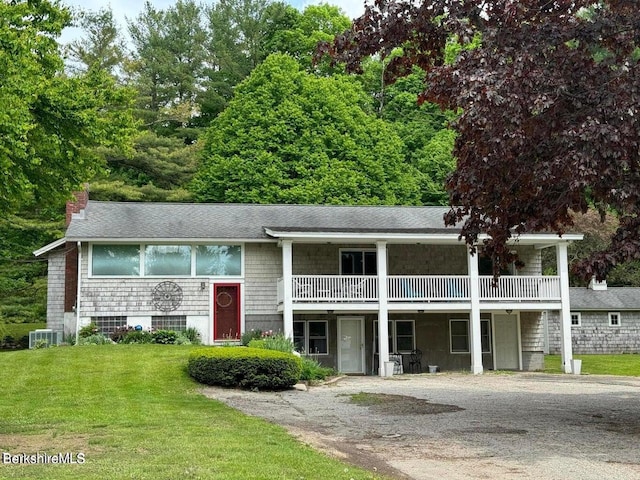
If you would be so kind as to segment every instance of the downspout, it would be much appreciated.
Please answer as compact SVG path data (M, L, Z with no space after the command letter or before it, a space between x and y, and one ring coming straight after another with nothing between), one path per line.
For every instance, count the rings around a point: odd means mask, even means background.
M79 341L80 317L80 305L81 283L81 270L82 262L81 243L79 240L77 243L78 254L77 257L78 264L77 269L77 283L76 306L76 335L75 344L78 345Z

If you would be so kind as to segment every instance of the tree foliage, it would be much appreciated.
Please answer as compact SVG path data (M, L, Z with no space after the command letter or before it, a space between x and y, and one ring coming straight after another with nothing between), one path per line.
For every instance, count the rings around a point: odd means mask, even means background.
M125 57L125 43L121 36L116 22L113 16L113 11L109 8L96 11L81 11L78 15L78 25L82 30L84 35L70 43L66 48L71 60L76 63L81 71L92 69L104 70L114 75L116 69L120 67Z
M403 46L403 55L392 59L386 71L389 78L406 75L416 65L428 73L420 99L437 103L444 109L462 109L462 115L452 124L457 133L454 152L458 168L447 184L452 208L445 220L449 224L462 223L462 235L473 250L482 232L490 235L483 248L494 258L495 273L516 259L505 242L523 232L552 231L563 234L574 225L572 212L586 212L591 205L603 212L609 207L619 214L620 224L606 249L573 266L584 277L604 278L615 264L640 258L640 175L638 139L640 135L640 77L638 55L640 24L636 2L609 0L546 1L532 0L424 0L420 2L379 0L327 49L336 59L345 61L351 71L359 70L361 60L372 54L388 55L395 47ZM463 45L478 44L475 48L461 48L453 63L446 63L452 39Z
M418 199L417 171L402 162L402 142L389 125L362 109L371 102L354 79L342 76L327 78L309 74L291 57L275 53L252 72L250 76L237 87L236 95L224 112L218 116L206 134L203 163L193 183L193 189L198 200L216 202L354 204L416 204Z
M85 75L69 78L62 75L63 63L56 40L62 29L71 22L68 11L49 1L36 1L0 2L0 103L3 107L0 116L0 172L4 180L0 185L0 212L7 213L16 209L20 202L30 199L54 201L62 198L88 178L100 166L90 149L99 145L122 146L134 129L130 110L131 92L116 87L112 78L103 71L91 70Z

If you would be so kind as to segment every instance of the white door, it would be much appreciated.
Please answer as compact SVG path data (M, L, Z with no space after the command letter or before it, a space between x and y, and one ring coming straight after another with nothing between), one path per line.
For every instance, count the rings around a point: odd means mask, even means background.
M338 358L339 370L343 373L364 373L364 323L362 317L340 317L338 324Z
M516 370L520 369L520 347L518 321L518 315L502 314L494 314L493 320L494 358L494 369L511 369Z

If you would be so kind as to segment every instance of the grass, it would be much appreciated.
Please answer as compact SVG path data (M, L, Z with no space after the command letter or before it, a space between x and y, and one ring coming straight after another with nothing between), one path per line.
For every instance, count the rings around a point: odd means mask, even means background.
M18 454L82 452L87 461L80 465L1 465L0 478L41 479L177 479L360 479L381 477L326 456L296 441L283 428L243 414L198 393L199 386L186 373L185 367L191 346L139 345L105 345L99 346L65 347L2 353L1 358L4 372L2 394L0 398L0 452Z
M620 355L574 355L574 358L582 360L581 371L582 374L600 374L630 376L640 376L640 355L636 354L622 354ZM561 362L561 357L558 355L545 355L545 373L563 373Z
M46 328L46 321L41 323L2 323L0 326L0 332L2 337L9 335L17 340L24 336L29 334L29 332L38 329L42 329Z

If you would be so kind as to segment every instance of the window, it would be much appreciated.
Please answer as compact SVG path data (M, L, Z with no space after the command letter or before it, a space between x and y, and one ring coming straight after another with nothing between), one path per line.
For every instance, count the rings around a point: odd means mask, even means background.
M184 275L190 275L191 271L191 247L184 245L147 245L145 248L144 262L145 268L144 273L149 276Z
M389 336L388 343L389 353L409 353L416 348L415 345L415 324L414 320L389 320ZM377 320L374 324L375 348L375 353L378 353L378 324Z
M571 319L571 326L581 326L581 313L579 312L572 312L570 313Z
M186 328L186 316L182 315L166 315L164 316L152 316L152 328L158 330L163 330L184 331Z
M106 244L92 244L90 251L90 273L94 276L148 276L152 277L165 276L242 276L242 245L168 245L152 244L148 245Z
M196 275L201 276L237 276L241 275L241 247L236 245L232 246L228 245L198 245L196 248Z
M450 335L451 353L470 353L469 324L469 319L452 319L450 322ZM491 353L491 336L489 320L480 320L480 329L482 353Z
M618 312L610 312L608 313L609 325L612 326L620 326L620 313Z
M341 250L340 255L340 271L342 275L377 275L377 254L375 250Z
M136 276L140 275L140 245L103 245L97 244L92 246L92 275L115 276Z
M101 333L107 335L111 334L118 328L123 327L127 325L127 316L98 316L96 317L91 317L91 322L96 324L96 326Z
M324 355L328 354L328 321L294 321L294 341L297 351L311 355L319 354Z

